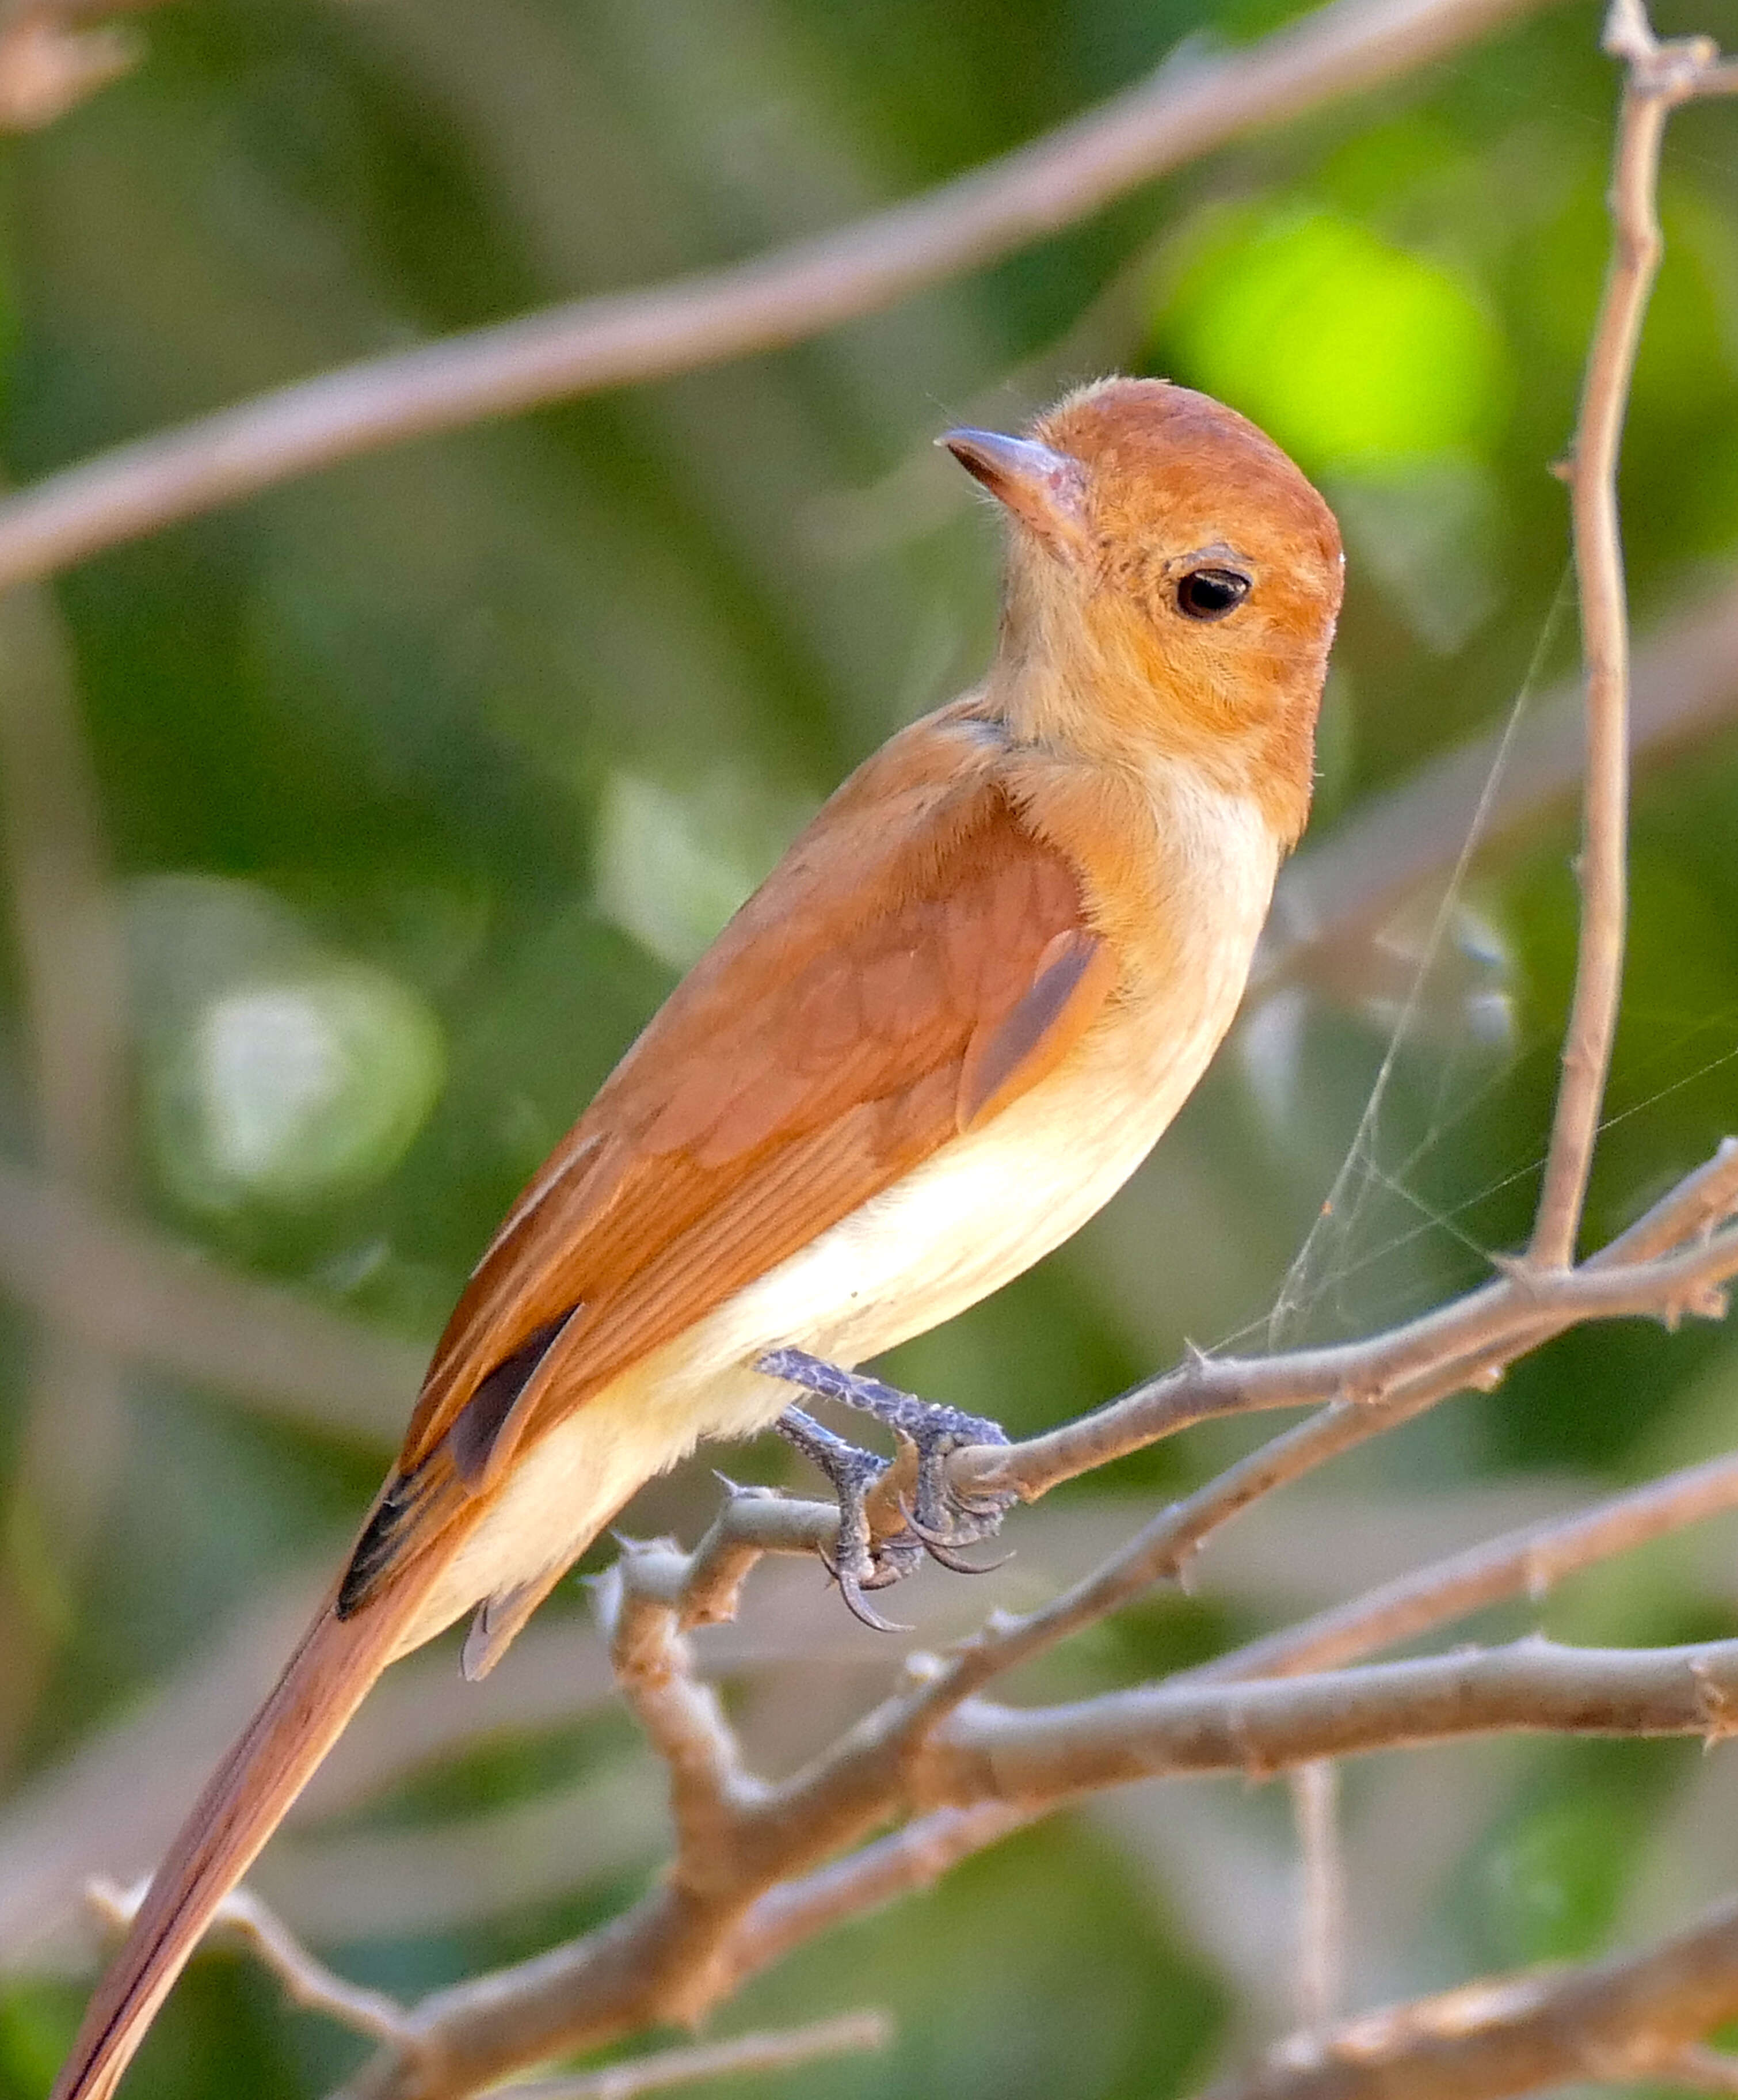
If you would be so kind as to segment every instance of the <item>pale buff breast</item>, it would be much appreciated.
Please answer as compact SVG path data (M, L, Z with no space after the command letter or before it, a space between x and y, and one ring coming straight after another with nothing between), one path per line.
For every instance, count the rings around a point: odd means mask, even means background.
M495 1505L455 1557L413 1638L424 1638L485 1595L508 1590L574 1558L645 1479L676 1462L703 1436L737 1437L764 1430L796 1395L749 1367L770 1348L793 1345L849 1366L954 1316L1058 1246L1106 1203L1138 1166L1195 1087L1234 1016L1270 898L1278 850L1257 806L1173 762L1154 784L1154 864L1173 924L1168 946L1177 962L1141 1009L1123 1008L1089 1034L1063 1065L980 1130L961 1137L592 1397L521 1455Z

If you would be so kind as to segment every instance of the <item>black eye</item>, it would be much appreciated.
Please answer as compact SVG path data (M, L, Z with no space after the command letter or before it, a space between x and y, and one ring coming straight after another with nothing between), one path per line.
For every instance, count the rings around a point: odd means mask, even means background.
M1252 579L1239 571L1224 567L1206 567L1189 572L1181 578L1177 586L1177 608L1188 618L1203 622L1221 620L1245 599L1252 587Z

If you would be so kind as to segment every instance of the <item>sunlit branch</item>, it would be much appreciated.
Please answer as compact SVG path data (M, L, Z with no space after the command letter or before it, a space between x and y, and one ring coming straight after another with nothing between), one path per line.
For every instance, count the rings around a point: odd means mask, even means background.
M1738 1902L1725 1902L1688 1928L1642 1952L1575 1967L1498 1977L1351 2019L1321 2035L1293 2038L1254 2071L1214 2085L1203 2100L1479 2100L1591 2083L1629 2085L1645 2080L1712 2091L1733 2089L1710 2081L1721 2072L1731 2080L1728 2062L1697 2047L1708 2032L1738 2014Z

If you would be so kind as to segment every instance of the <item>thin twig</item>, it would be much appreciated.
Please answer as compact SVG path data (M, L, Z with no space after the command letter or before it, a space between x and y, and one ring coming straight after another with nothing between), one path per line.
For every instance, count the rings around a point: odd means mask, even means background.
M775 1964L794 1948L837 1925L931 1886L961 1861L1003 1839L1034 1819L1035 1811L993 1802L969 1808L937 1811L806 1876L773 1888L753 1905L729 1941L719 1974L721 1990L733 1991L749 1977Z
M1665 126L1672 109L1701 93L1724 91L1715 70L1716 47L1705 37L1658 43L1639 0L1611 0L1604 47L1626 64L1610 200L1614 232L1611 261L1590 351L1569 474L1586 683L1586 779L1580 873L1582 904L1573 995L1562 1056L1563 1070L1529 1257L1542 1268L1562 1268L1573 1260L1589 1179L1621 996L1627 909L1629 636L1617 483L1621 435L1641 329L1664 246L1656 208L1658 164Z
M1309 2032L1325 2028L1340 2007L1344 1991L1346 1908L1344 1863L1341 1843L1339 1767L1333 1761L1318 1760L1299 1767L1288 1775L1299 1855L1296 2009L1299 2026Z
M306 1948L270 1908L245 1888L236 1888L226 1896L213 1921L212 1931L242 1943L278 1980L292 2002L305 2009L318 2012L375 2041L400 2050L414 2046L403 2006L387 1995L353 1984L336 1974ZM103 1878L95 1877L85 1886L86 1904L108 1926L118 1931L130 1924L149 1885L144 1881L126 1891Z
M755 2032L719 2042L666 2050L574 2078L533 2082L511 2088L512 2100L638 2100L638 2096L725 2077L794 2069L837 2056L886 2048L892 2037L892 2025L883 2013L864 2010L790 2030Z
M1232 55L1181 61L1018 151L845 229L653 289L582 300L316 377L115 450L48 478L0 507L0 585L49 573L111 546L337 461L394 443L617 386L637 384L803 341L1053 236L1142 183L1243 137L1415 69L1541 4L1542 0L1331 0L1326 7Z

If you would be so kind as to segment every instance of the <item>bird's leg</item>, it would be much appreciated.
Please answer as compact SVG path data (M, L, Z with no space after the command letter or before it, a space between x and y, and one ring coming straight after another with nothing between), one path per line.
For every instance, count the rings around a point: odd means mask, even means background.
M912 1530L935 1558L958 1572L985 1572L954 1557L953 1549L993 1535L1017 1497L1010 1493L966 1498L957 1493L948 1479L945 1461L951 1452L973 1445L1006 1445L1007 1436L996 1423L951 1406L928 1402L865 1374L851 1372L795 1348L781 1348L760 1358L755 1367L765 1374L870 1414L915 1448L917 1461L915 1507L906 1513Z
M883 1632L911 1630L882 1618L863 1601L862 1590L885 1587L908 1575L920 1564L924 1549L916 1534L908 1529L877 1540L871 1530L866 1506L868 1493L887 1470L887 1462L835 1435L800 1409L791 1405L776 1420L775 1429L829 1479L839 1503L839 1526L834 1556L827 1563L848 1608L862 1622Z

